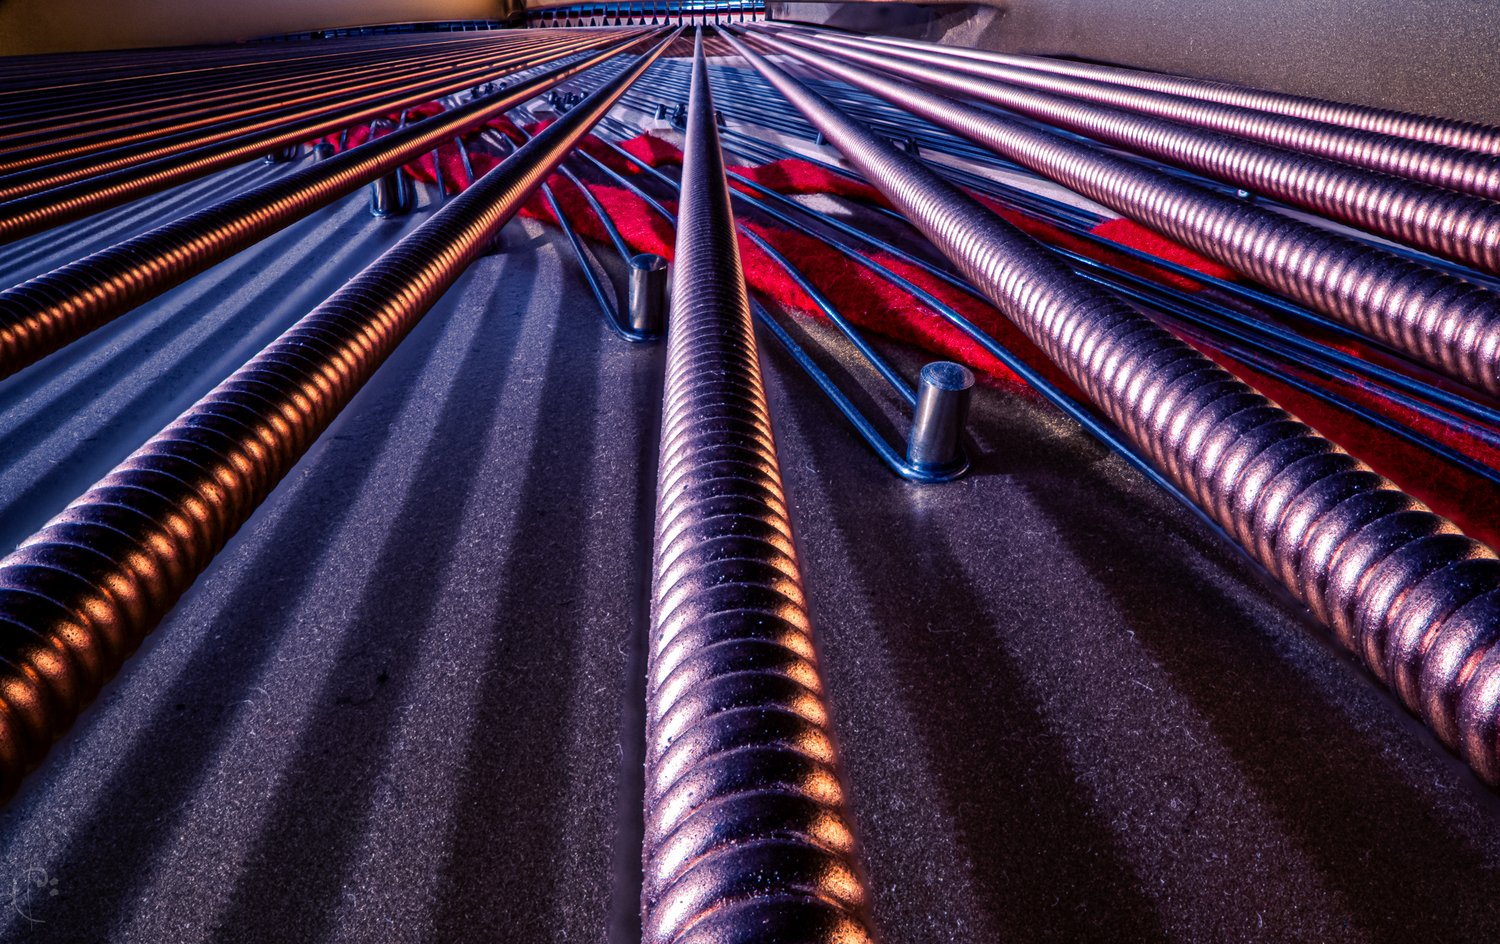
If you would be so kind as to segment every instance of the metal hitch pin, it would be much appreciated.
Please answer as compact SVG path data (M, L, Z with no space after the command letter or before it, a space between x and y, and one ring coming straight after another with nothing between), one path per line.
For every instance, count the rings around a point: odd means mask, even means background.
M264 163L271 164L287 163L295 160L301 153L301 144L290 144L266 154L264 158Z
M409 207L409 192L402 169L398 169L374 181L370 184L370 204L369 209L372 216L383 218L404 214Z
M953 467L964 461L961 438L966 421L974 375L968 368L953 362L937 361L926 364L921 370L919 393L908 440L907 457L910 463L920 468L934 470Z
M645 336L659 335L663 329L667 307L668 279L668 265L664 258L656 254L644 253L631 258L629 264L628 311L629 327L632 332Z

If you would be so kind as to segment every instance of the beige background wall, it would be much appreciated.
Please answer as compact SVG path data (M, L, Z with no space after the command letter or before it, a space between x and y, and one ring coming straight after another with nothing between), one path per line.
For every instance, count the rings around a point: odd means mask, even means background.
M0 55L92 49L121 48L232 41L310 29L434 20L502 18L521 6L520 0L0 0Z
M1339 99L1500 123L1500 0L996 0L994 6L917 6L908 4L771 2L778 17L1010 51L1060 54L1178 72ZM310 29L430 20L502 18L521 8L524 0L0 0L0 55L231 41Z

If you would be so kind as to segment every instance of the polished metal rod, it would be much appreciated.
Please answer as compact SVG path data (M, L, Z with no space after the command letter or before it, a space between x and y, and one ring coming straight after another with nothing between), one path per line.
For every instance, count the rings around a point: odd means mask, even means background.
M1034 241L864 128L730 34L730 43L826 136L827 140L1062 369L1127 436L1312 612L1486 781L1500 786L1500 562L1490 550L1119 299L1076 277Z
M667 320L668 300L668 264L662 257L651 253L642 253L631 257L628 264L629 271L628 294L628 328L642 337L650 337L659 334Z
M1500 441L1487 424L1500 423L1500 414L1488 405L1449 389L1314 341L1283 326L1221 303L1200 311L1212 320L1214 332L1227 333L1316 371L1332 370L1349 382L1368 386L1381 397L1399 404L1432 421L1487 442ZM1227 282L1096 235L1091 229L1103 218L1077 207L964 171L944 162L927 162L927 166L955 185L985 194L1046 221L1092 245L1213 288L1230 297L1337 338L1359 336L1357 332L1278 297L1237 282ZM732 130L724 130L725 139L738 142L725 147L753 161L774 161L787 158L809 161L836 175L864 182L849 170ZM887 242L824 216L820 222L877 247L966 293L982 298L978 290L952 273ZM1138 285L1152 285L1150 280L1056 245L1047 247L1082 275L1103 271L1112 279L1128 279ZM782 197L732 173L730 179L783 206L789 205ZM871 206L871 212L906 221L893 211ZM756 96L756 105L770 111L778 108ZM1195 293L1190 304L1200 308L1204 297ZM797 214L809 212L802 204L789 204ZM801 123L808 135L815 133L809 124Z
M1213 332L1214 346L1231 352L1239 360L1259 359L1261 369L1311 395L1335 405L1478 476L1500 483L1500 471L1417 431L1414 427L1358 405L1322 385L1304 383L1255 352L1267 352L1280 363L1293 363L1319 377L1359 385L1362 378L1342 366L1324 363L1306 355L1303 351L1238 330L1237 313L1196 293L1181 292L1143 276L1058 247L1048 247L1074 271L1172 318L1178 326L1189 324ZM935 297L857 253L851 253L837 237L825 236L828 246L906 291L996 355L1043 396L1081 424L1144 475L1177 498L1218 532L1217 524L1129 446L1078 412L1079 408L1031 373L993 340ZM950 272L881 239L787 198L731 172L729 178L764 199L816 220L819 224L853 237L923 271L958 290L984 300L982 293ZM1405 394L1366 384L1366 390L1446 427L1490 441L1487 430ZM764 206L762 210L796 227L802 224ZM1306 342L1300 335L1278 332L1279 339ZM1055 225L1066 225L1062 219L1043 216ZM1222 334L1226 333L1241 343L1231 345ZM1243 324L1265 324L1251 318ZM1314 345L1313 350L1332 351Z
M654 944L720 941L786 941L852 944L871 940L869 902L845 801L763 386L700 37L695 51L669 321L648 656L643 915L643 941Z
M973 373L961 364L937 360L924 366L920 374L919 394L909 432L907 450L908 461L919 468L941 469L964 462L962 438L967 418L971 393L975 380Z
M162 430L0 562L0 795L9 795L229 540L400 343L555 167L668 45L669 38L459 195Z

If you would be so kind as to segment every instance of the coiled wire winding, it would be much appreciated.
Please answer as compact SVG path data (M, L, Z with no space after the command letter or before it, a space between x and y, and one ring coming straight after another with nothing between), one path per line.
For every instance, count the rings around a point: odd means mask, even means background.
M652 943L787 941L851 944L872 939L865 913L868 900L843 795L762 382L700 38L694 61L668 339L648 665L643 906L643 940Z

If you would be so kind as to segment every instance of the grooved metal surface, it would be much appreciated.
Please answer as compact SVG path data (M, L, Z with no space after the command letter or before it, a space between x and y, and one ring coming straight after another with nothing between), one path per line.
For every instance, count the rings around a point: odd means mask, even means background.
M853 942L870 940L868 891L858 861L779 467L741 265L700 38L695 53L668 331L647 683L643 940L655 944L768 941Z
M765 41L1010 158L1197 251L1401 351L1416 360L1491 394L1500 393L1500 293L1331 231L1180 181L1122 158L869 72L768 37Z
M1147 454L1318 617L1447 744L1493 785L1500 777L1500 563L1495 554L1237 379L1120 301L1077 279L1029 239L842 114L737 40L734 46L1014 322Z
M7 626L0 676L0 792L10 793L207 564L440 296L653 57L646 56L441 210L170 424L0 562L0 621Z

